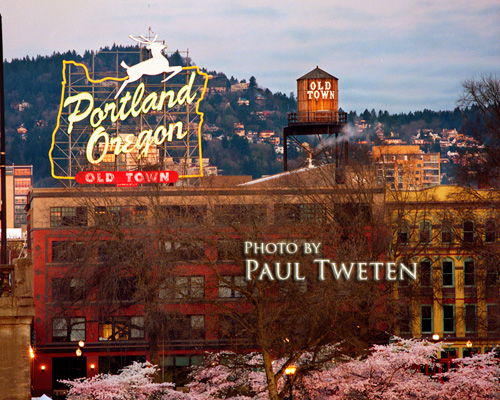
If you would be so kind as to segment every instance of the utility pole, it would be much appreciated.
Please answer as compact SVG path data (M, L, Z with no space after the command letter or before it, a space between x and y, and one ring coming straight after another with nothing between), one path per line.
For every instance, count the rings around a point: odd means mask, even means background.
M3 38L2 17L0 14L0 121L0 136L1 134L0 143L0 169L1 177L0 175L1 183L0 187L1 193L1 259L0 261L3 265L7 264L7 226L6 187L6 164L5 141L5 108L4 85L4 75Z

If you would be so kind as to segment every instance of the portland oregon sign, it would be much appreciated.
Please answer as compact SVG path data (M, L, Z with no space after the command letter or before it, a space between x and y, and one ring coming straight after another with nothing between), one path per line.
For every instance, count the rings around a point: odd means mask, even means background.
M198 110L205 93L208 77L195 66L190 66L188 54L183 58L178 51L169 59L162 54L166 46L156 37L129 37L140 45L136 51L102 51L93 55L89 63L63 60L61 97L56 125L52 137L52 143L49 153L53 177L64 180L71 185L74 181L85 184L112 184L130 186L147 183L173 183L179 178L194 178L202 176L201 131L204 115ZM172 65L172 60L186 65Z

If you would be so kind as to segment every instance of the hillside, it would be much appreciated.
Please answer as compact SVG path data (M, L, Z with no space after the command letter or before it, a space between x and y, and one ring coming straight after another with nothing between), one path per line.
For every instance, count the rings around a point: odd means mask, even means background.
M233 77L228 78L223 72L206 71L211 77L206 95L201 107L205 116L203 148L203 157L209 157L212 165L216 165L224 175L245 174L257 177L282 171L282 158L279 154L279 142L287 113L297 110L294 94L272 93L268 88L261 88L254 77L239 80ZM55 125L60 98L62 60L67 59L91 64L92 54L89 50L82 55L73 52L13 60L4 64L5 77L7 162L17 164L33 164L36 186L53 186L58 184L50 176L48 153L51 142L51 135ZM386 111L365 110L359 114L355 111L349 111L349 123L358 125L362 119L366 127L362 135L377 140L376 132L382 129L387 138L395 134L399 137L408 139L420 130L439 132L443 129L462 129L462 113L457 109L453 111L433 111L427 110L404 114L390 114ZM115 68L114 57L101 57L99 67L103 70ZM169 57L171 65L185 65L185 59L177 52ZM134 47L113 47L100 50L134 50ZM269 136L273 138L264 139L260 136Z

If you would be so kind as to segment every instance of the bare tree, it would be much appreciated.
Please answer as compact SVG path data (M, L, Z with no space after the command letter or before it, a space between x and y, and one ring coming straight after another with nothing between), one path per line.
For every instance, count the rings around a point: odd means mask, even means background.
M468 186L477 177L479 186L499 188L499 177L500 159L498 155L500 147L500 78L494 74L483 76L477 79L468 79L463 82L463 92L458 101L459 106L467 113L466 129L472 133L475 138L483 147L480 153L468 158L464 161L466 168L461 171L462 184Z
M144 316L143 326L129 326L128 329L143 329L149 341L151 360L159 363L165 341L192 342L201 337L191 321L186 322L186 307L198 309L219 348L256 349L262 354L270 398L283 398L291 381L279 392L278 380L284 376L286 367L294 363L306 352L315 354L310 365L302 365L295 375L295 380L319 362L328 362L339 353L325 354L323 350L325 344L340 343L344 352L357 355L374 342L388 339L387 331L394 327L397 308L392 299L392 286L379 281L357 282L353 274L352 279L335 278L328 266L324 279L318 279L318 258L339 263L382 260L387 254L389 242L384 222L384 190L373 186L365 168L346 173L347 182L340 186L328 166L284 175L284 180L265 180L231 188L197 187L166 189L145 188L131 192L114 189L83 188L78 196L80 207L86 207L89 223L75 234L68 250L81 249L82 255L74 257L65 277L80 280L81 296L77 296L79 307L86 307L102 320L108 318L113 327L120 326L111 317L139 314ZM299 249L293 252L265 251L266 245L281 243ZM254 260L259 268L250 272L250 279L244 279L248 260ZM273 361L278 357L287 359L280 371L273 371ZM308 254L303 250L306 243L317 244L317 251ZM245 243L255 244L245 255ZM208 341L200 340L198 350L202 350ZM109 335L121 334L113 328Z

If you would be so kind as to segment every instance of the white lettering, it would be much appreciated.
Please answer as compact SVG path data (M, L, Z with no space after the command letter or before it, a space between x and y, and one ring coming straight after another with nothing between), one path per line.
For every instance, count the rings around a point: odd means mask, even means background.
M63 107L66 107L72 103L76 102L75 108L71 114L68 117L69 124L68 129L68 135L71 134L73 128L73 124L84 119L91 113L94 103L93 98L90 93L83 92L77 95L68 97L63 103ZM83 113L79 113L82 100L83 101L88 101L89 103L87 108Z
M246 271L245 277L247 281L251 281L252 279L252 273L257 271L258 267L259 267L258 262L257 260L249 259L247 259L245 263L245 267Z

